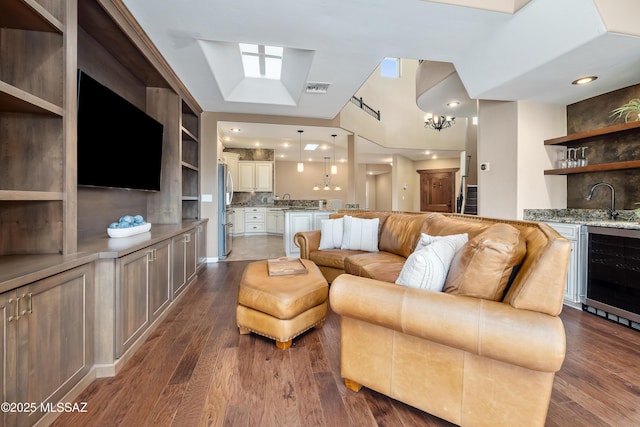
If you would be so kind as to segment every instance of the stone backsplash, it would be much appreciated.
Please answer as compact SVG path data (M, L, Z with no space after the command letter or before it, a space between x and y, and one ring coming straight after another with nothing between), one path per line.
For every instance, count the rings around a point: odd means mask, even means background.
M610 206L610 191L606 188L598 188L590 201L585 198L591 186L599 182L607 182L615 188L616 204L616 209L634 209L640 207L634 203L640 202L640 170L636 169L599 172L567 175L567 207L578 209L602 209ZM640 85L635 85L585 100L567 106L567 133L571 134L605 127L624 122L620 120L615 121L610 116L610 112L631 99L640 98ZM585 146L590 147L585 151L590 165L640 159L640 130L620 133L603 137L596 137L566 145L571 148Z

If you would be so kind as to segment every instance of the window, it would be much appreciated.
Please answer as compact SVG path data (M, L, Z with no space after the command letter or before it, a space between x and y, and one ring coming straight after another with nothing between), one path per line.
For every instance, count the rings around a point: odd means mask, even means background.
M252 44L247 44L239 43L245 77L262 78L280 80L281 74L283 51L282 47L269 46Z
M384 58L381 64L381 76L391 78L400 78L400 58Z

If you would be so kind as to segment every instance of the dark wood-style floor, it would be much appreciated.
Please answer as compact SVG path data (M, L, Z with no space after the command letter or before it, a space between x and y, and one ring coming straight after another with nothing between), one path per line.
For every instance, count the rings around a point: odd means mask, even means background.
M65 413L54 422L56 426L325 426L451 426L447 422L365 388L358 393L347 390L340 377L339 360L339 319L331 312L322 329L313 329L295 340L291 349L277 350L273 342L255 335L239 335L235 322L235 307L238 281L247 262L210 263L181 301L116 377L96 380L76 401L87 402L87 413ZM566 307L562 315L566 328L568 353L564 364L556 378L546 426L640 426L640 333L590 314Z

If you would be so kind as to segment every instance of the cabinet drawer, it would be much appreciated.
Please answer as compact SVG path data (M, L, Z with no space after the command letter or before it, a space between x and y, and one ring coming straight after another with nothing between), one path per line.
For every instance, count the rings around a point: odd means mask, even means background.
M265 223L263 222L261 223L246 223L245 226L245 233L254 233L265 232Z
M245 208L245 213L262 213L262 214L266 213L266 208L262 207L247 207L249 208Z
M262 213L256 212L258 213L250 212L245 212L245 221L246 223L257 222L265 222L265 214L263 211Z
M569 240L577 240L580 233L580 229L581 225L565 223L548 222L547 224L557 231L559 234Z

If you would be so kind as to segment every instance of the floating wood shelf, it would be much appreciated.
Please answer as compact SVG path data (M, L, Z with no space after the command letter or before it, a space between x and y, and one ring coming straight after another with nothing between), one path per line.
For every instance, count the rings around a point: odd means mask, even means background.
M595 172L610 171L630 169L640 168L640 160L634 160L628 161L601 164L597 164L580 167L557 169L545 170L544 175L564 175L584 173Z
M33 191L7 190L0 190L0 201L50 201L63 200L65 195L61 192Z
M561 145L569 143L576 142L591 138L629 131L631 130L640 129L640 120L632 122L614 125L606 127L583 132L575 133L567 136L550 139L544 141L544 145Z

